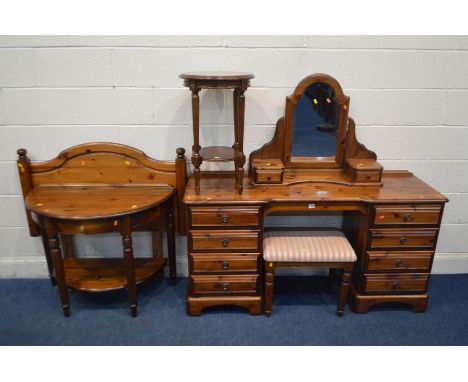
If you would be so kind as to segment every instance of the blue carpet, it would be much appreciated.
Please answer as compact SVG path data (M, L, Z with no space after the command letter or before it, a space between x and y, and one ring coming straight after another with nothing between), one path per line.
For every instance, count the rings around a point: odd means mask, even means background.
M337 298L337 287L331 294L324 288L325 277L277 277L272 317L267 319L263 316L251 316L241 308L221 307L207 309L201 317L190 317L186 314L185 303L187 279L179 279L177 285L173 287L165 280L155 280L139 287L139 316L133 319L129 316L125 291L101 294L70 292L72 317L64 318L59 306L57 289L44 279L14 279L0 280L0 345L7 345L468 345L468 275L433 275L430 286L431 299L426 313L415 314L406 306L382 306L371 309L368 314L353 314L348 306L344 317L339 318L334 315Z

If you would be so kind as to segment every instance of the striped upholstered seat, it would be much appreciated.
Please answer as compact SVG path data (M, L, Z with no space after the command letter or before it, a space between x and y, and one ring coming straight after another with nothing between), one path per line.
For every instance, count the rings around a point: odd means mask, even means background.
M264 234L263 256L266 261L279 262L352 262L356 261L356 256L354 251L347 239L341 231L269 231Z

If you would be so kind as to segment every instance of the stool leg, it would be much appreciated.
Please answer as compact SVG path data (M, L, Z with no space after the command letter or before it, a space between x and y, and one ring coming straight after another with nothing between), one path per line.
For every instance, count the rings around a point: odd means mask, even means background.
M344 314L345 306L346 301L349 289L351 276L352 266L350 267L346 267L344 268L342 277L341 282L339 294L339 299L337 309L337 314L338 316L342 316Z
M134 262L131 233L121 235L122 239L124 256L124 263L126 271L127 283L128 299L132 318L137 316L137 308L136 285L134 267Z
M336 277L336 268L331 268L329 269L328 282L328 289L332 289L335 283Z
M267 318L271 315L272 305L273 294L274 282L274 263L272 262L267 262L266 260L265 265L265 286L264 290L265 296L265 314Z
M63 313L65 317L70 316L69 301L68 296L68 292L65 279L65 274L62 257L57 234L54 233L49 236L48 243L49 247L56 279L60 297Z

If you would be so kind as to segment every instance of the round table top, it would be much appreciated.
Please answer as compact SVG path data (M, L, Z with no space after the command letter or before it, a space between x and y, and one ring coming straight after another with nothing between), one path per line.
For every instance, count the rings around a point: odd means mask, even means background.
M93 185L43 185L35 187L25 198L25 204L28 210L32 211L41 216L52 218L73 220L115 218L147 210L164 202L174 194L174 188L169 185Z
M254 78L254 75L250 73L242 72L218 71L201 71L197 72L189 72L183 73L178 77L188 80L215 80L220 81L224 80L226 81L241 80L248 80Z

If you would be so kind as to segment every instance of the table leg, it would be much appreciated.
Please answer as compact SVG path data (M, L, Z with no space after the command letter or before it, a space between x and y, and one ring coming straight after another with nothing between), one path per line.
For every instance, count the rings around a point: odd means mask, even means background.
M167 246L168 250L169 270L170 278L172 285L176 285L176 262L175 239L175 231L173 210L172 203L169 201L167 211Z
M63 313L65 317L70 316L68 293L65 276L65 272L57 233L48 232L48 244L49 246L58 288L61 302Z
M234 117L235 142L233 146L235 153L235 167L236 187L239 193L242 194L243 188L243 184L244 166L246 158L243 152L243 139L244 123L245 101L244 91L241 89L235 89L233 95Z
M129 305L132 317L137 317L137 304L136 285L134 267L134 260L132 242L131 232L126 232L122 234L122 238L124 257L124 263L126 272L128 297Z
M54 274L54 269L51 255L50 250L50 248L47 235L44 229L40 227L41 238L43 243L44 251L46 259L48 270L50 282L54 287L57 283Z
M236 152L235 155L235 170L236 184L236 188L239 194L242 194L243 190L243 180L245 159L245 155L241 152Z
M199 153L200 149L199 138L199 96L198 94L200 89L194 88L192 90L192 106L193 126L194 144L192 147L192 164L194 168L193 172L195 180L195 192L198 196L200 192L200 176L201 178L200 167L203 160Z

